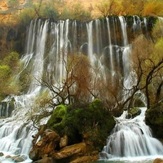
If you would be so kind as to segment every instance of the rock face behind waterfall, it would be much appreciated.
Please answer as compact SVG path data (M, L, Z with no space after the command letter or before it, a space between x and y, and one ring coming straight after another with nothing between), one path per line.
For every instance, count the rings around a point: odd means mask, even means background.
M82 107L78 108L68 107L62 105L57 107L54 111L46 126L42 127L45 129L40 128L40 132L36 135L33 141L33 147L29 155L31 159L35 161L38 160L42 160L48 157L48 158L56 161L57 162L63 161L64 162L70 162L74 163L81 162L89 162L94 161L98 159L98 154L104 146L107 136L111 131L114 127L115 123L113 118L108 111L104 109L102 104L99 100L95 100L94 102L88 105L83 108ZM38 142L38 137L41 137Z
M151 108L146 112L146 122L151 128L155 137L162 139L163 137L163 102L161 102Z

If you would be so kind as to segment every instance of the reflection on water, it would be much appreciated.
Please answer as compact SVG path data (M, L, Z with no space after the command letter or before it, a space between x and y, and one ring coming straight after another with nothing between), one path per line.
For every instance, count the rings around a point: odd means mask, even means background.
M92 163L153 163L153 162L156 158L160 158L163 159L163 155L156 155L154 156L150 156L144 157L146 156L138 157L125 157L117 158L106 160L100 160Z

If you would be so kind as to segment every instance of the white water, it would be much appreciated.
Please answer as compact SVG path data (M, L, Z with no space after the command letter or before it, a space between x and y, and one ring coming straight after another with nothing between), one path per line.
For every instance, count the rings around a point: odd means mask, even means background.
M127 111L123 111L125 112L118 118L116 118L117 123L110 136L108 137L107 144L104 148L101 154L101 159L104 160L124 161L127 160L139 160L141 161L146 160L150 160L159 157L163 157L163 144L153 137L150 128L146 125L144 121L146 108L141 108L141 114L138 116L132 119L126 119L127 113Z
M47 31L47 21L43 23L42 24L40 20L37 25L37 21L32 21L29 29L29 32L27 44L27 49L26 53L22 58L21 60L24 65L24 70L28 65L28 64L32 63L32 72L31 70L32 77L30 85L28 90L26 94L23 94L19 96L12 96L4 100L4 102L14 100L15 109L13 110L12 115L12 116L4 119L0 119L0 152L4 153L4 157L0 157L0 161L4 163L7 162L15 162L10 158L6 159L7 154L8 155L12 156L16 155L20 155L26 160L23 162L31 162L31 161L28 157L29 152L31 148L32 142L32 135L36 134L37 129L33 127L33 124L31 120L32 109L34 105L36 99L40 92L41 86L40 88L38 81L35 79L41 79L43 74L43 60ZM40 26L40 28L36 29L36 25Z

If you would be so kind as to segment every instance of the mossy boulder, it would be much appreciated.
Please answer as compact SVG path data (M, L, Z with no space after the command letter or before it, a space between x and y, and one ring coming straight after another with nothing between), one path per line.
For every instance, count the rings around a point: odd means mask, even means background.
M47 124L49 127L50 128L54 130L60 130L58 129L63 128L64 122L66 117L67 111L67 106L64 105L60 105L56 107L56 108L53 112L50 119L49 120Z
M161 102L156 105L152 107L146 111L146 119L145 117L146 122L151 128L155 137L162 139L163 137L163 102Z
M81 142L83 141L89 144L91 144L92 148L100 151L102 149L106 142L106 140L109 134L113 128L115 124L114 118L112 116L109 111L104 108L103 104L100 100L96 99L92 103L81 106L76 107L72 106L62 106L64 105L59 106L54 110L52 115L47 124L48 128L54 130L59 133L60 136L67 135L68 137L68 145Z
M130 108L128 111L127 119L128 118L133 118L139 115L140 115L141 111L142 110L138 107L132 107L134 108Z

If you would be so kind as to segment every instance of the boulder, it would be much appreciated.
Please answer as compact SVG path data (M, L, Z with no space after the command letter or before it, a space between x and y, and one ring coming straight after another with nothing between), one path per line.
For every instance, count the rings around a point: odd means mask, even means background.
M157 158L152 162L155 163L163 163L163 159Z
M97 161L99 156L98 157L98 152L96 153L84 156L78 157L75 159L69 162L72 163L89 163Z
M82 143L75 144L73 145L67 146L59 151L58 152L54 152L52 156L56 159L59 160L57 159L62 159L67 158L76 154L83 153L85 153L86 149L86 145L83 141Z
M22 162L26 160L22 157L20 156L16 156L12 158L15 162Z
M4 156L4 155L1 151L0 153L0 157Z
M140 115L141 111L141 109L137 107L132 107L134 108L130 108L130 110L128 112L127 118L133 118L139 115Z
M54 163L56 162L52 159L54 158L49 157L48 158L46 154L42 159L39 160L34 162L35 163Z
M46 154L48 155L55 150L56 146L59 144L60 138L60 137L56 132L49 129L46 129L43 134L40 140L35 144L34 145L32 149L29 154L30 159L34 160L35 161L40 159Z
M68 145L68 136L67 135L63 135L65 136L61 137L59 145L61 149L62 148Z

